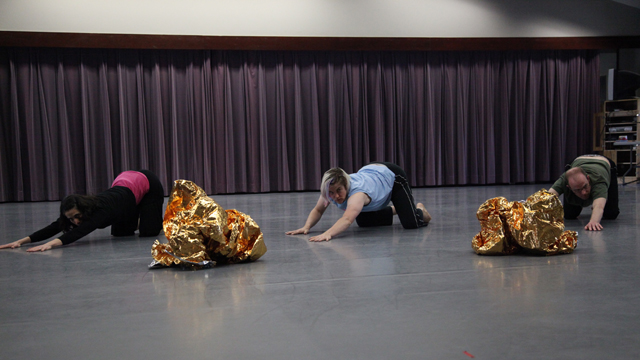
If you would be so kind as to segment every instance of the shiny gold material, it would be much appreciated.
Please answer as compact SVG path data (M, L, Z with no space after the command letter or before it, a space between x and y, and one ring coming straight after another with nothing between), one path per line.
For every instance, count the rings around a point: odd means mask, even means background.
M205 193L202 189L192 182L185 180L175 180L163 221L164 232L169 244L162 244L157 241L153 244L151 252L154 260L150 267L178 265L199 268L212 265L216 262L229 263L237 263L257 260L267 251L260 228L250 216L235 210L225 210Z
M564 217L563 208L557 196L549 193L545 188L528 197L526 202L510 202L502 197L491 198L481 205L477 212L477 217L481 225L481 231L472 239L472 247L477 254L494 255L503 255L512 254L521 250L536 253L550 255L573 252L577 244L578 234L574 231L564 231Z

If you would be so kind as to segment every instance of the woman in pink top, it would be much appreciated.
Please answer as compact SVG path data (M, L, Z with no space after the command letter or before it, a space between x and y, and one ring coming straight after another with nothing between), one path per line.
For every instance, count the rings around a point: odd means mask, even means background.
M49 225L22 239L0 246L0 248L19 248L22 244L41 241L63 232L61 236L44 244L30 248L26 251L45 251L57 246L69 244L88 234L96 229L111 226L111 235L116 236L133 236L138 229L141 237L157 236L162 229L164 194L164 188L156 175L146 170L126 171L118 175L112 184L111 188L96 195L69 195L62 200L60 208L60 217Z

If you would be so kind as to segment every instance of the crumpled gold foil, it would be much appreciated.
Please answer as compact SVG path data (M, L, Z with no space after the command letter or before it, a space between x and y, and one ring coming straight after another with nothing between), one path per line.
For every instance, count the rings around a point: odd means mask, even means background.
M165 213L163 223L164 231L169 243L162 244L157 240L153 243L151 252L154 260L148 267L157 267L177 265L195 268L210 267L217 262L226 263L236 263L252 261L256 260L266 253L267 249L260 228L250 216L235 210L225 210L193 182L186 180L176 180L173 187Z
M525 202L509 202L503 197L498 197L487 200L480 207L477 212L477 217L481 225L481 231L472 239L472 247L477 254L492 255L503 255L512 254L523 250L535 253L550 255L573 252L577 245L578 235L575 231L564 231L564 214L562 205L557 196L548 192L545 188L528 197Z

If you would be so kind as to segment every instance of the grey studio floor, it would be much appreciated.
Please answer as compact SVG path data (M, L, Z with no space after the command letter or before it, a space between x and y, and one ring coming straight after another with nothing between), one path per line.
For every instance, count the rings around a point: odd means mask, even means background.
M391 227L359 228L354 225L331 242L309 243L306 236L284 236L284 232L302 226L319 193L311 192L212 196L221 206L246 212L261 225L268 251L259 261L190 272L174 268L149 270L152 238L110 238L109 228L95 232L72 245L42 253L27 254L24 248L0 251L0 359L372 359L486 359L637 359L640 355L640 184L620 186L621 214L616 221L603 221L603 232L583 231L591 210L586 209L578 220L566 221L566 228L579 231L579 245L573 254L554 256L478 256L471 249L471 239L481 228L474 215L480 204L496 195L519 201L547 184L529 185L423 188L413 190L416 199L425 203L434 218L430 226L417 230L403 230L398 221ZM58 202L0 204L2 243L13 241L52 221L57 213ZM341 214L332 207L316 227L316 233L329 227Z

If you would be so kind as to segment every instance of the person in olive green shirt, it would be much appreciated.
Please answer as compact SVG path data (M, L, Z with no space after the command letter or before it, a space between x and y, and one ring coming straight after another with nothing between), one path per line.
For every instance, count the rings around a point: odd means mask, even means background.
M617 173L616 164L608 158L598 155L584 155L576 158L570 165L568 170L555 182L549 191L557 196L564 194L563 204L565 219L576 219L581 212L583 207L592 206L592 213L589 223L585 226L585 230L602 230L601 219L616 219L620 211L618 205Z

